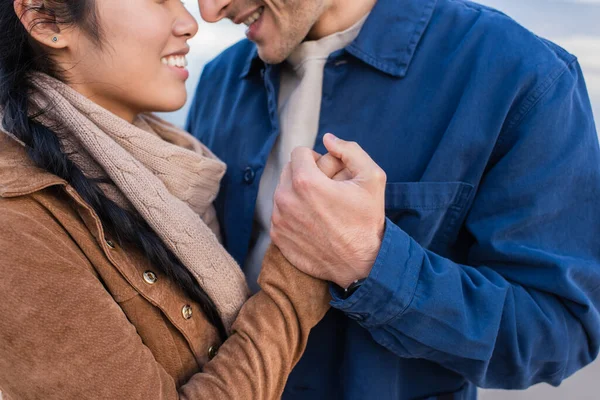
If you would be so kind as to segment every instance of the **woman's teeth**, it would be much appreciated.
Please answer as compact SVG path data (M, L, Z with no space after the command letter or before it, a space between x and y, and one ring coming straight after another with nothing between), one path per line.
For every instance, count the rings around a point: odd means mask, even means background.
M161 60L162 64L181 68L185 68L188 64L186 57L182 55L172 55L174 56L170 56L161 58Z
M247 19L244 23L246 26L250 26L251 25L259 19L262 14L264 10L264 7L262 7L258 10Z

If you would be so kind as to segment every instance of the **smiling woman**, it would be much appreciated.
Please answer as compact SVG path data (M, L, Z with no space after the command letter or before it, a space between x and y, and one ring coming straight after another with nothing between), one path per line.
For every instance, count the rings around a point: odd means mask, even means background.
M62 31L60 35L60 42L53 46L54 50L69 48L69 52L57 53L57 62L72 66L63 73L65 80L72 82L75 89L87 97L94 97L95 102L127 120L132 121L135 115L147 110L166 111L174 111L181 107L186 101L185 82L189 74L182 68L166 68L161 62L161 58L172 57L184 57L190 51L186 41L197 33L197 24L194 18L185 11L179 2L130 1L126 2L106 1L97 10L97 19L102 22L101 39L102 47L94 46L96 40L76 27ZM181 16L176 18L174 12L178 7ZM132 25L130 15L135 15L135 25ZM43 31L38 29L34 31L42 35Z
M18 0L0 2L0 155L0 249L0 382L4 400L29 398L60 399L68 398L187 399L210 398L268 399L279 398L288 375L304 350L309 332L329 309L327 285L296 270L274 247L265 258L261 292L250 298L242 271L219 242L219 228L213 205L226 166L197 140L151 113L176 110L185 103L187 41L197 33L197 23L179 0Z

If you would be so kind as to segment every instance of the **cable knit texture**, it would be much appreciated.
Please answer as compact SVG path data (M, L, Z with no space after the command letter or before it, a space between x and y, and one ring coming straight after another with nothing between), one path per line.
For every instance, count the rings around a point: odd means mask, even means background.
M46 75L36 74L33 80L35 91L32 95L33 107L46 109L42 122L46 126L61 126L58 133L63 148L88 177L101 178L106 174L114 184L101 187L107 196L122 206L135 209L148 223L163 241L192 273L215 304L228 331L249 294L244 275L239 266L220 244L218 237L218 224L212 204L219 190L220 181L226 170L226 165L191 135L153 115L142 113L132 125L89 100L65 84Z

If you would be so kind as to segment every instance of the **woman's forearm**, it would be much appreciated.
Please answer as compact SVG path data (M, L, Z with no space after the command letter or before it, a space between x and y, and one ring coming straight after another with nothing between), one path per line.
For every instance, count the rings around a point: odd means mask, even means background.
M304 352L310 331L322 318L329 308L329 295L327 284L306 275L296 269L287 261L276 247L271 246L266 253L259 281L262 290L255 295L245 304L233 326L234 333L223 345L214 359L206 365L203 372L195 375L180 390L182 397L189 400L202 399L270 400L280 398L289 374Z

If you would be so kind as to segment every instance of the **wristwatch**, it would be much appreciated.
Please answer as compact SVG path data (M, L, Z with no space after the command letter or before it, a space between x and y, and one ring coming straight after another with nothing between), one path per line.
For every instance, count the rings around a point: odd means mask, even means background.
M348 299L353 293L357 291L360 287L366 280L366 278L362 279L360 279L355 281L349 286L346 288L342 288L342 299Z

